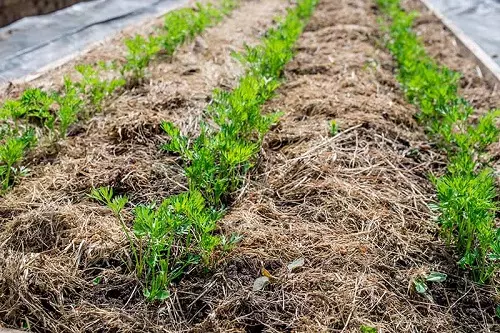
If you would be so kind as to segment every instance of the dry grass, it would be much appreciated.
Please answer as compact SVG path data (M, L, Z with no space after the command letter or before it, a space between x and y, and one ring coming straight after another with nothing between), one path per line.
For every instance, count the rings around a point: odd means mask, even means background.
M176 120L185 130L196 132L196 120L214 86L231 87L239 70L228 57L228 45L255 41L284 2L250 1L227 22L209 31L203 39L182 50L172 64L158 64L150 84L119 98L103 116L92 119L49 156L43 151L33 157L34 177L25 180L0 202L0 322L17 327L27 318L35 331L46 332L277 332L358 332L361 324L380 328L384 332L483 332L500 330L493 316L492 289L471 284L464 273L456 269L454 253L440 240L427 204L433 200L433 188L427 179L428 172L441 172L445 159L433 146L411 116L417 111L402 99L392 72L392 60L380 45L373 2L359 0L322 0L299 44L297 56L286 70L287 82L267 108L285 111L282 122L267 136L260 160L244 189L235 195L235 206L221 223L221 233L240 232L246 237L234 251L221 257L210 272L195 270L173 287L173 297L160 306L145 303L134 275L126 273L127 243L112 213L85 199L92 186L110 185L129 195L135 204L181 191L185 182L174 157L160 154L156 147L163 139L156 126L160 119ZM433 270L448 273L446 283L430 285L433 301L412 292L411 279ZM251 292L253 282L264 266L277 279L263 292ZM286 265L302 256L306 265L289 273ZM328 133L330 119L336 119L341 131L332 138Z

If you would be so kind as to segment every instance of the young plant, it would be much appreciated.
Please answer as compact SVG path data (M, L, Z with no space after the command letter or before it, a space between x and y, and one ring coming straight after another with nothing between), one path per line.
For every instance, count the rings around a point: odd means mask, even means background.
M34 132L31 129L21 135L11 134L0 147L0 178L2 182L2 190L5 191L11 186L13 179L13 175L15 175L17 171L21 171L21 168L17 168L17 164L21 161L28 149L34 144L35 140Z
M216 221L219 217L219 213L207 207L204 198L199 192L190 191L166 199L158 208L151 206L138 206L135 210L134 234L144 245L137 266L137 272L139 276L143 276L146 283L144 294L149 301L156 300L162 301L170 296L169 287L171 282L182 276L188 267L201 261L208 265L211 253L220 242L219 237L211 235L216 227Z
M23 104L18 100L7 100L4 104L0 110L0 119L4 120L8 120L12 119L17 125L17 120L24 116L27 112Z
M378 332L376 328L369 326L365 325L361 325L363 326L360 326L360 329L361 333L376 333Z
M81 75L81 81L75 83L75 86L81 95L85 96L97 110L101 110L105 98L124 85L126 81L122 78L104 79L101 78L101 74L94 66L85 64L80 64L74 67Z
M161 49L160 39L155 36L149 36L146 38L140 35L134 36L136 37L125 40L125 44L127 48L126 62L121 70L122 76L126 76L129 71L133 79L139 80L145 77L145 70L149 65L153 58Z
M52 130L54 125L55 117L51 109L51 108L55 101L52 96L38 88L29 88L24 91L20 98L20 102L21 106L18 110L17 114L13 113L17 118L25 117L29 119L35 119L40 122L40 124Z
M339 129L336 120L331 120L330 122L330 126L329 130L330 134L332 137L336 135L337 134Z
M56 98L59 105L58 117L59 121L59 133L61 137L65 137L68 127L76 121L79 113L83 106L83 102L80 97L77 89L74 83L67 77L64 80L64 90L63 95L60 95Z
M140 254L138 252L131 234L128 227L125 222L122 212L128 202L128 198L125 196L115 196L113 188L109 187L101 187L96 189L92 189L91 194L90 192L89 197L108 207L114 214L120 223L123 230L130 245L133 255L135 262L139 262L139 258Z

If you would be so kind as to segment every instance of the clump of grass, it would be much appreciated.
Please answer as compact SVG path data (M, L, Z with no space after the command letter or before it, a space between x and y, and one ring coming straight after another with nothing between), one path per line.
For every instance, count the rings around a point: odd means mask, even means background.
M390 22L385 28L390 37L388 46L398 66L398 79L408 99L419 107L418 119L426 126L427 132L448 152L449 162L446 175L433 179L437 190L438 203L435 207L439 213L439 222L446 238L455 245L462 258L458 262L462 268L470 269L475 280L482 283L486 282L499 267L500 253L500 232L495 223L495 214L497 210L495 199L497 195L493 173L484 157L486 147L498 140L499 131L495 124L495 120L500 114L499 110L493 110L473 122L470 118L475 109L457 93L460 74L445 67L440 66L427 55L422 43L411 29L416 13L407 13L400 8L399 0L378 0L379 7Z

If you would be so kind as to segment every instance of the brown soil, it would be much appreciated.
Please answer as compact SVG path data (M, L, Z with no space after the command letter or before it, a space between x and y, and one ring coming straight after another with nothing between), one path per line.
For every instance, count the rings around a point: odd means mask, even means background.
M162 119L175 121L187 132L195 133L199 116L214 87L231 88L242 69L229 57L230 49L240 49L244 42L254 43L286 5L283 0L247 1L234 15L179 52L171 63L158 63L152 70L152 82L119 96L105 112L73 130L73 136L61 142L51 155L42 149L31 158L32 176L21 181L0 203L0 322L10 327L18 327L27 321L36 332L163 332L168 331L225 332L359 332L361 325L376 327L382 332L500 332L500 324L494 320L493 290L470 283L465 273L456 269L454 252L441 241L427 205L433 200L433 187L426 178L429 172L442 172L445 157L436 152L412 117L417 111L405 102L394 78L391 56L381 47L374 3L366 0L322 0L298 45L296 57L285 70L286 81L273 101L265 107L269 110L279 109L285 113L279 125L267 136L259 163L230 213L221 222L221 232L244 234L242 244L219 260L212 271L195 270L172 287L172 296L164 305L145 304L135 277L125 271L126 241L118 223L107 210L85 198L93 186L109 185L129 196L134 204L161 198L183 190L186 184L175 158L157 151L164 138L157 126ZM430 271L446 272L449 278L443 283L429 284L432 299L412 292L412 279ZM252 285L264 267L277 278L262 292L252 292ZM287 264L302 256L305 266L288 273ZM330 119L337 120L341 131L331 138L328 131ZM478 96L486 96L481 80L476 78Z

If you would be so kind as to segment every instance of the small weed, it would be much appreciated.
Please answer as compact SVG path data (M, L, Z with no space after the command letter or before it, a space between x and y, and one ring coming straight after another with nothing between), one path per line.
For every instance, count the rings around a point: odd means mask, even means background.
M101 283L102 279L102 277L101 276L97 276L97 277L93 279L92 283L94 284L92 285L97 285Z
M447 275L439 272L430 272L429 274L416 277L413 281L413 286L416 292L426 297L432 302L433 300L431 295L429 291L428 284L429 282L434 283L438 283L446 281Z
M244 236L233 233L229 238L230 239L226 238L223 234L221 237L221 242L222 250L226 252L230 251L244 238L242 237Z
M378 332L376 328L370 326L364 325L363 324L360 328L361 333L376 333Z
M329 131L331 136L335 136L338 133L339 129L338 125L336 120L331 120L330 123L330 131Z

